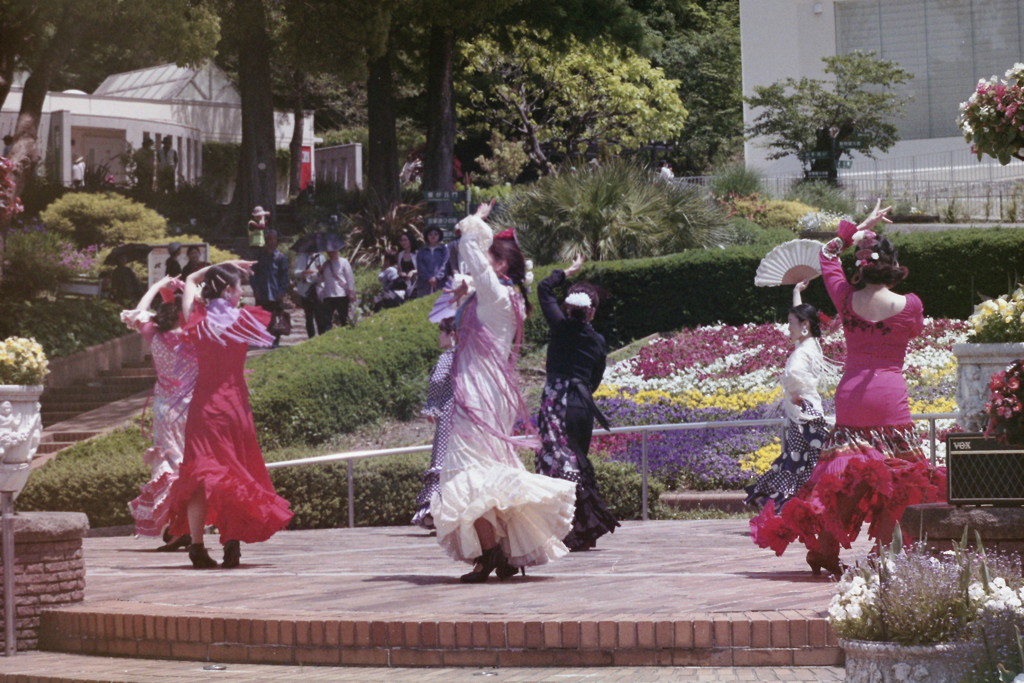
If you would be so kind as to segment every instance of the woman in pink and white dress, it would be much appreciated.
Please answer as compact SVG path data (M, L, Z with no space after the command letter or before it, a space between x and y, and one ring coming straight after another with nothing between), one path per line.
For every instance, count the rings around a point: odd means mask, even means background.
M464 583L484 582L493 570L501 580L514 575L519 568L543 564L569 552L562 540L572 528L575 502L575 483L527 472L515 450L540 446L535 434L519 441L513 438L515 423L530 424L530 414L518 388L515 362L527 312L525 299L526 261L513 239L495 239L486 221L491 205L481 205L477 213L461 221L460 257L465 272L471 276L475 290L460 307L456 316L458 339L453 366L455 400L451 436L440 479L441 491L431 499L431 507L439 543L452 558L474 564L474 570L459 579Z
M136 524L136 533L145 536L160 536L169 521L168 493L178 475L183 456L187 415L197 377L198 365L195 348L188 336L181 332L181 293L184 283L172 277L165 277L151 287L133 310L122 311L121 318L124 323L141 334L150 343L153 363L157 378L153 393L152 424L153 446L144 453L144 461L151 469L150 481L141 487L139 496L128 504ZM177 538L165 538L166 544L158 550L172 550L185 547L191 542L188 534ZM158 294L161 300L155 315L149 308Z

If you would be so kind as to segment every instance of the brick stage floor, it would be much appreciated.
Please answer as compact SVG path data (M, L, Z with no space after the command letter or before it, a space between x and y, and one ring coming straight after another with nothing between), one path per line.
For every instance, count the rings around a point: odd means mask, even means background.
M504 582L462 586L456 579L468 566L448 560L430 535L411 526L283 532L266 543L244 547L239 569L192 571L185 553L156 553L154 540L123 537L85 539L87 586L84 604L51 612L44 619L42 636L47 648L69 653L203 661L334 666L451 667L631 667L656 665L682 667L835 667L842 658L823 616L834 587L828 578L811 576L798 547L781 558L750 543L746 520L627 522L594 551L578 553ZM868 551L864 543L843 559L855 559Z

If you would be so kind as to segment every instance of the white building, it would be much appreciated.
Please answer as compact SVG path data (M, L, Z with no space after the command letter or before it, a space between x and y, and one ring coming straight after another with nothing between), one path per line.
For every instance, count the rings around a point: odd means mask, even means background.
M167 64L108 76L92 95L79 91L50 92L45 99L40 134L41 152L47 174L64 184L70 184L72 159L81 154L89 168L96 169L105 166L118 183L125 182L124 153L130 149L140 149L145 138L153 140L155 150L168 135L178 155L178 181L195 182L202 174L202 145L206 142L241 143L241 103L239 91L223 71L209 62L196 69ZM21 102L23 80L14 86L0 110L0 134L12 133ZM314 177L313 112L306 112L303 128L304 181ZM294 117L292 113L275 111L276 146L288 150L293 132ZM288 197L288 178L279 178L279 200Z
M743 95L752 96L756 86L764 86L786 78L824 78L822 57L858 51L874 51L882 58L897 62L914 76L900 91L914 98L898 125L901 141L876 161L855 156L851 170L839 171L842 182L883 176L890 180L911 179L918 183L983 183L1024 176L1024 165L1017 161L1003 168L994 160L979 161L970 151L956 123L960 103L971 95L979 79L1002 74L1015 63L1024 60L1024 4L1018 0L740 0ZM769 176L793 176L801 174L800 162L793 157L770 161L763 143L756 140L745 143L746 165L762 170ZM744 122L750 126L756 113L745 107Z

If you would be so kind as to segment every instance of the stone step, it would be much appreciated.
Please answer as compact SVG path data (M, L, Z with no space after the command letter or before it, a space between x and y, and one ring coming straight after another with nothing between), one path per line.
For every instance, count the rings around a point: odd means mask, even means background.
M41 439L41 444L58 442L73 443L91 438L101 433L97 431L54 431L48 432L44 430Z
M46 443L42 443L38 446L36 456L44 455L57 452L71 446L78 442L48 442Z

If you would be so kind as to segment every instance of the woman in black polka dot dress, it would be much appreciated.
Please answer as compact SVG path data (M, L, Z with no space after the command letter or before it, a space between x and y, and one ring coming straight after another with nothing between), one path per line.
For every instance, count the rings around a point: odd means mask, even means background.
M826 421L817 389L825 363L819 342L821 334L818 313L814 307L801 302L800 292L809 284L805 281L794 286L793 305L788 314L789 337L795 348L787 361L781 380L784 394L782 401L784 415L787 421L780 456L775 460L770 469L758 478L753 485L747 487L746 503L762 507L772 500L776 514L800 490L810 477L829 432L830 427Z

